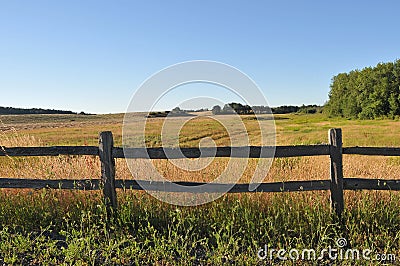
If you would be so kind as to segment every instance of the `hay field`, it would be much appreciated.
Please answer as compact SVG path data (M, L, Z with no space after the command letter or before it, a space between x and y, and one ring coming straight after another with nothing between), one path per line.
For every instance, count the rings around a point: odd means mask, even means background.
M45 190L2 190L0 192L0 209L2 213L0 233L0 263L13 264L64 264L97 265L101 264L216 265L223 263L256 265L273 262L259 260L256 251L266 243L272 248L311 248L322 249L334 244L339 237L345 237L353 248L369 248L378 254L394 254L397 260L389 260L384 262L397 263L400 256L400 197L398 192L345 192L346 211L343 223L339 223L329 213L329 192L241 194L225 196L212 203L196 207L177 207L161 203L142 192L118 191L120 210L113 221L108 221L98 192L55 191ZM122 146L122 113L113 115L69 116L62 115L2 116L0 146L97 145L99 132L109 130L113 132L116 146ZM400 146L400 121L390 120L362 121L327 118L321 114L309 115L276 115L276 145L326 144L328 128L342 127L344 146ZM53 179L64 178L99 178L100 166L98 158L91 156L59 156L55 157L18 158L0 157L0 176ZM263 182L298 180L329 179L329 158L325 156L312 157L284 158L274 160ZM344 155L344 177L399 179L400 157L358 156ZM210 118L198 118L192 120L183 127L179 136L179 145L186 147L197 147L203 138L212 137L218 146L230 145L229 136L222 126ZM227 159L216 159L202 171L185 171L164 160L153 160L154 165L168 179L176 181L211 181L226 167ZM146 128L146 144L153 147L161 146L161 127L164 120L160 118L149 119ZM259 133L255 119L250 116L242 116L243 120L248 131L251 145L259 145ZM117 179L133 178L124 160L117 159ZM246 171L238 182L249 182L257 162L253 159L249 161ZM134 178L140 178L148 172L137 159L137 169L134 173ZM341 265L370 265L371 261L340 261ZM313 262L298 260L297 265L308 265ZM324 257L320 263L338 263ZM275 261L274 263L291 265L291 261ZM380 262L375 258L373 264ZM112 231L106 230L111 225Z

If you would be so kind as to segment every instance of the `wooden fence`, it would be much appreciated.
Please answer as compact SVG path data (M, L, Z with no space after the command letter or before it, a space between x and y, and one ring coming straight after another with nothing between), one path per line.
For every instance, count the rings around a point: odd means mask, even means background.
M363 178L343 178L343 167L342 158L343 154L400 156L400 148L376 147L342 147L342 134L341 129L329 129L329 144L319 145L311 145L264 147L255 146L247 147L217 147L215 157L230 157L233 150L250 148L249 158L264 158L261 156L271 156L272 152L261 155L261 148L272 151L275 149L274 158L330 155L330 180L289 181L285 182L261 183L255 191L248 191L249 184L235 184L227 193L262 192L280 192L326 190L330 190L331 208L339 217L344 209L343 190L400 190L400 180L367 179ZM115 180L115 158L126 158L121 147L114 147L112 133L108 131L99 133L99 146L64 146L42 147L0 147L0 156L48 156L71 155L90 155L99 156L101 163L101 179L84 179L74 180L68 179L48 180L13 178L0 178L0 188L31 188L35 189L48 188L60 189L103 190L104 198L108 208L117 208L117 199L116 188L143 190L136 180ZM172 148L130 148L128 153L130 158L168 159L166 155ZM201 154L200 148L181 148L181 153L171 153L177 158L199 158ZM172 192L185 192L184 187L178 190L168 182L152 182L151 189ZM174 182L180 185L189 187L206 184L194 182ZM217 192L232 184L212 184ZM144 183L150 181L140 181Z

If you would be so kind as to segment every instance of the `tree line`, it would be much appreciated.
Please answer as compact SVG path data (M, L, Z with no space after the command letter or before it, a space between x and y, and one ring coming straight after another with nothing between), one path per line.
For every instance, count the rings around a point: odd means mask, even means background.
M212 108L212 112L214 115L221 114L231 114L235 113L240 114L270 114L271 112L274 114L300 113L321 113L323 107L318 105L306 105L298 106L286 105L277 107L261 106L253 106L245 105L238 103L233 102L224 105L221 109L221 106L217 105Z
M9 115L36 114L79 114L76 112L61 110L48 109L34 108L23 108L5 107L0 107L0 115ZM85 114L87 113L81 112L80 114Z
M330 87L329 99L324 108L325 112L331 116L339 116L348 118L371 119L383 117L389 117L393 118L400 115L400 59L394 62L384 63L380 63L374 67L367 67L361 70L354 70L347 73L341 73L333 77Z

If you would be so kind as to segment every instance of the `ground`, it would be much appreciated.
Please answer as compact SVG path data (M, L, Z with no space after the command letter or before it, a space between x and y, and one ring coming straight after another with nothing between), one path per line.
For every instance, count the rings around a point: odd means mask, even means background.
M312 248L321 249L333 246L338 238L345 237L351 248L372 249L377 254L395 254L400 259L400 197L398 192L345 191L346 212L342 221L337 221L329 212L329 192L268 193L227 195L216 201L202 206L186 208L161 203L142 192L118 191L119 211L113 218L108 217L103 206L100 193L52 190L2 190L0 192L0 210L2 214L0 232L0 263L15 264L105 264L216 265L228 262L235 264L264 264L257 257L257 251L266 244L271 248L298 249ZM122 146L122 126L123 114L103 115L44 115L0 116L1 126L0 146L98 145L98 132L112 130L116 146ZM290 114L275 116L277 145L319 144L328 142L328 128L342 128L344 146L400 146L400 122L396 120L348 120L337 118L329 118L321 114L307 115ZM59 156L34 158L0 158L0 176L50 179L67 178L98 178L100 174L99 159L92 156ZM295 180L329 179L329 158L325 156L275 159L269 172L265 177L265 182ZM344 176L349 177L399 179L400 157L366 156L344 155ZM183 127L179 136L180 145L186 147L197 146L204 137L212 137L217 145L229 145L229 138L224 128L215 118L229 122L230 116L212 116L208 118L194 118ZM165 160L152 161L167 178L177 181L208 181L214 179L226 166L226 159L216 159L204 170L193 172L183 171ZM146 143L150 146L160 146L162 118L150 118L146 127ZM251 116L241 116L248 131L251 145L260 145L258 122ZM117 159L117 178L133 178L123 159ZM239 182L249 182L257 160L250 160L248 167ZM138 162L133 177L139 178L149 172ZM266 117L259 123L271 123L270 117ZM356 263L367 266L370 261L361 260ZM340 263L352 265L354 261L344 261ZM306 260L297 263L308 265ZM182 118L170 118L175 122ZM285 263L275 259L274 263ZM323 258L326 264L329 258Z

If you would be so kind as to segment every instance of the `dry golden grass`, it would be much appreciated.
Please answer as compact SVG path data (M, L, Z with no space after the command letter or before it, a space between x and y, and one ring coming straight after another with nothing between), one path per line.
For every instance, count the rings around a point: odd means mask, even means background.
M14 157L6 156L4 157L0 157L0 176L3 177L28 178L47 179L70 179L93 178L99 178L100 174L100 160L95 156L74 156L22 157ZM0 146L9 147L26 147L43 146L43 142L32 136L25 134L21 134L14 130L12 130L12 134L1 133Z
M14 228L21 227L28 232L52 226L67 236L68 249L58 249L48 244L49 239L44 239L38 247L21 253L24 258L28 253L36 254L40 250L48 251L57 260L69 260L69 252L79 258L92 254L92 250L103 250L102 254L114 253L122 261L137 258L145 262L137 264L152 264L165 254L173 252L171 266L177 261L175 250L186 249L185 243L202 243L203 248L210 246L209 256L218 262L209 265L223 264L218 258L232 253L234 257L244 255L243 261L247 263L257 249L268 242L274 247L324 248L343 235L353 247L371 248L380 252L392 252L398 256L399 239L398 226L398 193L387 191L345 191L346 221L343 228L330 219L329 191L278 193L229 194L209 204L190 208L170 206L154 199L142 191L118 192L119 217L113 234L99 235L106 226L106 213L100 206L101 191L49 190L34 191L30 190L1 190L2 223ZM68 121L67 117L44 118L35 124L34 117L14 117L0 128L0 146L97 145L98 131L113 130L116 146L121 146L122 116L99 116L77 121ZM398 121L352 121L324 118L319 115L309 116L286 115L277 120L277 145L313 144L326 143L328 128L343 127L344 145L400 146ZM100 178L100 162L98 157L90 156L22 157L7 157L0 157L0 176L50 179L73 178ZM329 156L278 158L274 160L269 172L265 174L264 182L279 182L293 180L310 180L329 179ZM344 155L344 176L349 177L399 179L400 157L362 156ZM151 161L161 174L170 180L204 182L213 180L226 168L229 158L216 158L204 169L196 171L185 171L174 165L172 161L156 160ZM219 146L229 145L229 139L221 126L209 119L199 118L184 126L179 137L181 146L197 146L203 137L211 137ZM124 159L116 159L116 174L119 179L143 179L149 175L150 170L143 159L134 160L132 175ZM149 123L147 144L151 146L161 146L160 137L163 119L151 119ZM14 262L13 256L21 245L15 238L25 239L20 235L10 235L3 229L3 244L1 250L12 250L8 259L10 263ZM252 145L260 145L260 132L254 120L249 117L245 121ZM250 158L246 170L238 182L248 183L251 179L258 160ZM39 242L28 234L25 241L30 246ZM201 163L195 160L184 160L184 164ZM235 246L240 252L225 250ZM47 262L48 256L37 260ZM110 251L113 244L118 252ZM139 247L135 250L126 251L130 247ZM161 238L168 242L158 242ZM174 237L181 240L173 242ZM250 247L242 251L241 247Z
M54 121L47 118L41 122L45 127L38 130L39 125L34 125L34 117L30 117L28 122L19 117L9 120L10 125L3 124L1 133L0 146L12 147L23 146L44 146L49 144L65 145L65 143L71 143L96 145L98 132L109 129L113 130L116 146L121 144L122 123L117 123L122 115L95 117L88 116L86 120L70 121L64 117L58 118ZM344 144L359 145L370 143L380 146L377 140L381 139L381 146L390 146L399 143L400 128L397 121L369 121L325 120L318 115L312 116L304 116L289 115L280 117L276 120L277 134L277 144L282 145L328 142L322 140L322 134L327 140L327 128L338 126L343 128ZM58 156L56 157L4 157L0 158L0 176L50 179L69 178L98 178L100 174L100 163L97 157L91 156ZM274 160L269 172L265 177L264 182L276 182L294 180L306 180L329 179L329 156L317 156L315 157L279 158ZM400 158L377 156L364 156L344 155L344 176L349 177L355 177L397 179L397 174L400 170ZM191 120L183 126L179 136L180 145L188 147L198 146L203 137L212 137L218 146L230 145L229 136L224 128L219 122L209 118L196 118ZM170 180L177 181L192 181L205 182L213 180L223 172L229 160L228 158L216 158L204 169L197 171L189 171L181 169L169 161L165 160L152 160L153 164L163 176ZM146 136L150 136L147 144L151 146L161 146L160 137L164 119L149 119L146 128ZM250 135L251 145L258 145L260 132L256 121L249 116L243 118ZM117 178L130 179L132 175L124 159L116 159L116 166ZM246 183L251 180L258 160L250 158L245 172L238 182ZM144 165L142 160L135 160L133 170L133 178L143 179L149 171ZM21 129L25 123L29 125L29 129ZM12 129L16 124L20 129ZM188 164L193 164L193 160L188 160ZM372 127L375 134L370 133Z
M100 178L100 161L98 157L92 156L57 156L55 157L0 157L0 177L51 179L69 178L73 179L88 178ZM309 157L281 158L274 159L271 167L263 182L278 182L294 180L312 180L329 179L329 156L311 156ZM396 157L345 155L343 160L345 177L353 177L399 179L397 174L400 170L400 158ZM226 168L229 158L216 158L204 169L197 171L185 171L166 160L152 160L152 163L166 179L177 181L207 182L215 179ZM364 199L372 202L392 202L393 193L389 191L345 191L345 198L346 209L350 211L361 208L361 204L365 204ZM302 202L302 206L324 206L329 209L329 193L325 191L314 191L310 192L287 193L284 199L288 202ZM1 134L0 146L12 147L23 146L44 146L45 142L41 140L34 134L21 133L17 131L10 131ZM149 170L142 159L135 160L135 166L132 174L128 168L125 159L116 159L116 175L118 179L147 179ZM85 199L94 197L101 198L101 192L77 192L61 190L55 193L60 201L56 204L62 204L65 211L70 207L68 202L75 202L79 199L84 205ZM246 198L254 201L254 204L261 204L260 209L275 203L275 193L253 193ZM258 159L249 159L246 170L238 182L243 184L251 181ZM242 194L227 195L227 197L240 201ZM30 190L19 190L18 194L25 193L29 196ZM148 196L141 192L135 192L139 197ZM16 190L9 191L3 190L4 193L15 193ZM160 121L153 121L154 125L159 125ZM190 130L186 129L185 134L189 134ZM62 140L63 134L57 134ZM283 141L278 139L278 143Z

